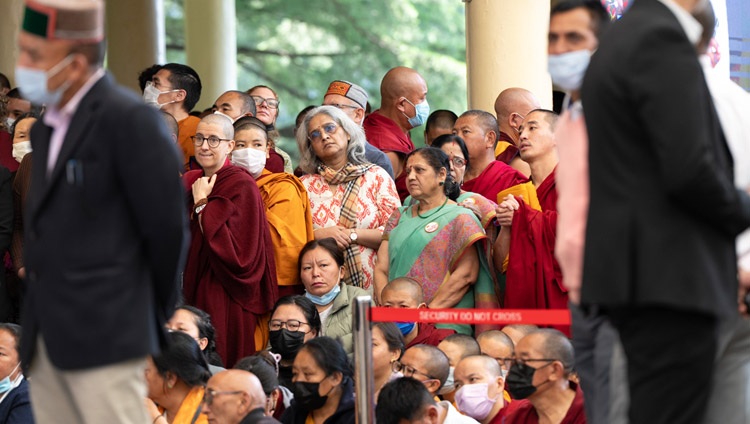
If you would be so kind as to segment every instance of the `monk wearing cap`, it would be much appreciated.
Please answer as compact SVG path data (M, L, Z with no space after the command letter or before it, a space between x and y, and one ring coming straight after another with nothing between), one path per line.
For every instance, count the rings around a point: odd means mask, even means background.
M337 80L330 84L323 100L323 105L335 106L340 109L356 123L362 127L365 116L365 109L367 105L368 96L364 89L358 85L347 81ZM394 179L393 168L391 162L383 152L368 142L365 142L365 157L368 161L381 167Z
M25 265L28 283L23 314L24 332L21 344L21 361L28 373L36 423L149 423L143 400L146 356L157 354L166 341L163 329L178 298L178 274L184 262L187 224L179 175L182 160L159 114L126 89L119 87L102 67L104 56L104 2L100 0L26 0L15 74L21 93L34 104L46 104L48 113L31 130L33 151L31 183L26 201Z

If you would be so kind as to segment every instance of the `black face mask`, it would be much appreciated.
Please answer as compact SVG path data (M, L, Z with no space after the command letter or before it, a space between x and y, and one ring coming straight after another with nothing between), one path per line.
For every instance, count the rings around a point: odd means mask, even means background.
M327 402L327 395L323 396L319 395L319 388L320 382L313 383L309 382L295 382L293 386L294 401L299 408L304 411L312 411L320 408Z
M289 360L294 359L297 353L304 343L304 339L305 333L300 331L290 331L284 328L278 330L270 331L269 335L271 348L272 352L280 354L283 359Z
M506 387L512 398L520 400L528 398L531 395L536 392L537 387L533 385L533 378L537 369L531 367L525 364L515 363L511 366L505 381ZM548 364L538 369L540 369L550 364Z

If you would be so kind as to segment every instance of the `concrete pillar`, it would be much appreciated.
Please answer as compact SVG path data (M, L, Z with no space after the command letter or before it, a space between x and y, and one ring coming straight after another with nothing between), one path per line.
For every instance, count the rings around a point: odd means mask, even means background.
M493 112L496 96L503 90L510 87L521 87L532 91L539 99L543 107L552 108L552 89L551 80L547 71L547 40L550 6L550 0L465 0L466 10L467 79L468 95L467 102L470 109L479 109Z
M201 78L202 86L201 98L194 109L201 110L210 107L220 94L231 89L237 89L237 60L235 0L184 0L184 10L186 57L187 64L196 70Z
M114 75L118 83L132 89L140 94L137 77L140 71L156 63L165 63L165 43L164 10L163 0L129 0L127 1L107 1L106 6L106 17L107 55L106 62L108 70Z
M0 3L0 72L6 75L11 81L11 85L15 87L14 78L15 63L18 55L17 42L17 35L20 30L23 12L23 0L2 0Z

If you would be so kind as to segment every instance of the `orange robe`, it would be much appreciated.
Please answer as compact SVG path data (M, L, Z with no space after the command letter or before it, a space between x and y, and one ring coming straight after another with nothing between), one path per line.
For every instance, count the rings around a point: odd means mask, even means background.
M186 169L192 169L187 166L190 161L190 159L194 157L194 145L191 137L195 135L200 118L193 116L188 116L188 117L178 122L178 144L183 154L183 164L186 164ZM191 168L194 169L198 168Z
M273 244L277 279L279 287L279 297L290 294L301 294L303 289L298 277L298 256L303 246L314 238L310 201L306 189L299 179L293 175L285 173L273 173L265 169L256 181L266 210L266 215Z

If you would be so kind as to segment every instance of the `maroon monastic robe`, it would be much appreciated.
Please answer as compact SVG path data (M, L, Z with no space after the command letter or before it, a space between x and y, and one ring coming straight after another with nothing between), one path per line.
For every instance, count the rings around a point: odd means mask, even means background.
M414 340L407 345L406 348L407 349L415 345L422 344L430 345L436 347L442 340L451 335L456 333L455 330L443 328L439 329L434 326L434 324L428 323L418 323L418 333Z
M405 133L401 127L391 119L382 115L376 110L365 118L363 125L367 140L370 144L384 152L394 152L404 157L414 150L414 146L408 133ZM405 175L402 171L401 175L396 175L395 184L402 203L409 195L406 185Z
M510 309L522 308L541 309L562 309L567 308L568 295L562 281L562 274L554 253L557 217L557 192L555 186L555 170L537 187L537 195L542 208L541 212L532 208L520 198L517 199L521 205L514 215L511 230L511 237L509 253L504 306ZM569 327L559 328L569 334Z
M462 188L465 191L471 192L479 194L492 201L496 201L498 193L508 188L528 181L528 178L515 169L504 163L496 160L492 162L483 170L481 174L472 180L464 181Z
M524 402L512 401L508 410L504 412L505 418L502 422L506 424L539 424L539 417L537 412L533 405L528 401ZM560 424L587 424L584 407L584 395L578 386L574 383L570 382L570 388L576 391L575 397L566 414Z
M202 309L210 314L216 330L216 350L229 368L242 357L254 354L266 346L255 346L255 328L259 317L270 312L278 298L273 249L263 203L256 183L248 172L227 162L217 173L216 181L202 215L203 232L195 215L190 223L192 238L183 279L183 288L186 303ZM183 180L187 189L191 216L193 203L191 186L203 173L202 169L185 173Z
M502 143L509 144L501 153L497 153L498 148L497 145L495 151L496 153L496 160L500 161L504 163L509 164L515 157L519 155L519 151L513 139L506 133L501 131L498 141L498 147Z

